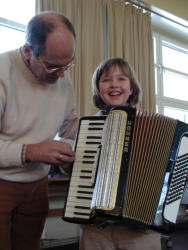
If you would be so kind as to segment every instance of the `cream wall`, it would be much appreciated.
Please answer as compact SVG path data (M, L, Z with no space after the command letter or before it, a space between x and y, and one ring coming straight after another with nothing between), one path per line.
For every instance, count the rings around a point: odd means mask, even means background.
M164 10L170 13L188 21L188 0L143 0L143 2L147 3L154 6Z
M180 21L179 19L181 19L181 24L182 22L184 26L179 25L173 22L171 22L166 19L156 15L152 15L152 26L153 31L171 39L175 40L181 44L187 46L188 46L188 28L185 27L188 26L188 0L141 0L141 4L143 1L143 3L148 4L151 9L155 9L156 8L161 10L161 14L163 14L168 17L176 21ZM166 12L170 13L169 17ZM163 13L165 10L165 14Z

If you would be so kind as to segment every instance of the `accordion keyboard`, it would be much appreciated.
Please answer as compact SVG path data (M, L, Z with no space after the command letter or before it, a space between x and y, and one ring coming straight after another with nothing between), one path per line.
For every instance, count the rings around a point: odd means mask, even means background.
M84 221L89 219L91 213L91 209L90 209L95 179L98 157L99 152L100 150L99 145L101 145L102 135L105 121L105 117L95 117L98 119L94 120L95 119L89 120L85 119L81 120L79 132L77 140L76 149L76 159L73 165L72 174L68 194L64 216L72 219L76 218L80 219Z

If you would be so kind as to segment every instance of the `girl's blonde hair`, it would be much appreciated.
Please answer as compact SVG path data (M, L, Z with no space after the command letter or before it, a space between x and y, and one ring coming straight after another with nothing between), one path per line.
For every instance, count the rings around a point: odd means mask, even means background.
M139 83L133 70L127 61L126 61L121 58L113 58L111 59L105 60L105 61L98 65L98 66L94 72L92 78L93 101L93 103L97 108L101 109L105 109L108 107L107 106L104 102L100 96L99 87L99 82L101 77L103 73L108 73L111 68L116 66L120 68L125 75L129 78L130 82L130 86L133 91L126 104L131 104L129 105L134 106L139 102L141 94L141 88Z

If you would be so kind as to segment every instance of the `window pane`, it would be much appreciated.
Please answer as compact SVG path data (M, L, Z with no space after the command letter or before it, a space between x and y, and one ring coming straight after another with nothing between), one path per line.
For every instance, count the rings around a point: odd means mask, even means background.
M154 74L155 77L155 94L158 95L158 86L157 73L157 67L155 67L155 73L154 71L155 75Z
M173 73L169 71L165 70L163 73L164 91L164 96L172 98L179 99L184 101L188 101L188 77L178 74Z
M1 1L0 14L1 17L12 20L13 21L24 24L26 25L28 21L35 13L35 0L13 0L3 0L5 1Z
M162 54L163 66L166 67L179 71L186 73L188 73L188 69L187 65L188 59L188 50L186 50L182 48L181 49L177 47L175 50L175 47L171 48L167 43L164 44L163 42L162 49Z
M5 26L0 26L0 38L1 36L0 43L0 53L17 48L24 44L25 40L25 33L11 28L3 27Z
M188 111L183 110L169 107L164 107L164 115L165 115L172 118L177 119L184 122L188 123Z
M156 64L157 63L156 58L156 52L157 54L156 47L156 39L157 38L153 37L153 44L154 58L154 64Z

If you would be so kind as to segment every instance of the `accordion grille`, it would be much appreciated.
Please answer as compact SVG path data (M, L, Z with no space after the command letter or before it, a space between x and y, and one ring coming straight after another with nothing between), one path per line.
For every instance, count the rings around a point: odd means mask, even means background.
M168 161L177 123L176 120L157 114L151 114L138 112L135 123L131 154L126 186L124 203L123 216L148 225L151 225L154 219L159 200L159 195L161 191L161 188Z

